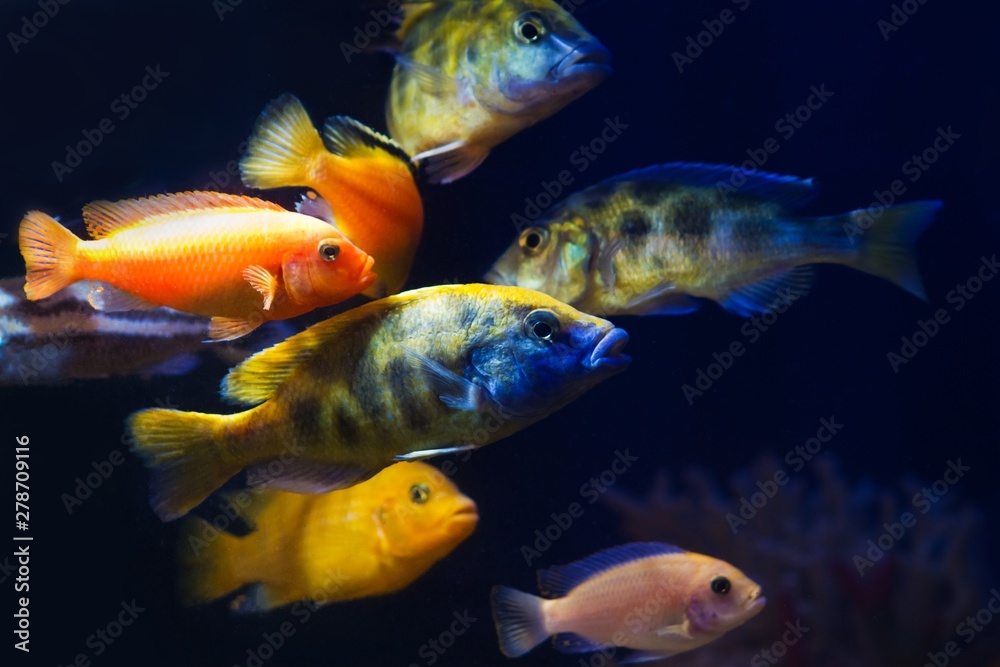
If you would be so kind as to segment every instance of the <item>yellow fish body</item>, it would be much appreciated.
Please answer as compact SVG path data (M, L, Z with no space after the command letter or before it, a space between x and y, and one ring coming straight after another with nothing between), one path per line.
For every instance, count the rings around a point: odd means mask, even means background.
M628 365L628 357L620 353L629 336L606 321L582 313L543 294L522 288L475 285L425 287L373 302L334 317L256 355L234 368L223 382L223 396L230 401L253 407L229 416L158 409L143 410L131 416L128 425L136 450L151 471L151 504L162 519L171 520L188 512L244 468L249 479L264 476L272 487L312 494L353 485L394 462L482 446L511 435L562 407Z
M423 162L429 181L444 184L459 179L479 166L492 148L523 129L551 115L600 83L610 72L608 51L569 14L553 0L443 0L403 5L407 13L396 35L400 43L387 106L387 122L391 136L417 161Z
M408 586L471 534L479 521L475 503L434 467L418 462L392 465L365 482L350 488L317 495L264 491L252 494L246 513L257 529L243 538L226 533L214 533L206 540L208 524L199 519L191 519L185 524L180 545L180 560L184 566L181 588L184 601L189 604L207 602L251 585L250 593L233 601L240 612L263 611L300 601L331 602L387 594Z

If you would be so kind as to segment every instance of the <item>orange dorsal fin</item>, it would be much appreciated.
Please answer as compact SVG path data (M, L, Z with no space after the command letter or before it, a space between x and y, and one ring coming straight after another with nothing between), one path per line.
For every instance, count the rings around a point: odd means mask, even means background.
M193 191L187 192L161 195L145 198L124 200L113 202L101 200L89 203L83 207L83 217L88 231L93 239L104 238L110 234L143 222L155 216L200 210L233 209L286 211L277 204L252 197L213 192Z

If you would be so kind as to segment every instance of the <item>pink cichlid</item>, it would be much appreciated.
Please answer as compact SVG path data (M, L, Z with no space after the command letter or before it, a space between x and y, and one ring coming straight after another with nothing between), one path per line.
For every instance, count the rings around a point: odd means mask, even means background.
M555 649L565 653L586 653L614 647L632 650L619 664L660 659L703 646L749 620L763 609L766 602L759 586L740 571L724 561L659 543L634 543L608 549L583 560L539 572L539 587L548 600L502 586L493 588L492 605L501 651L509 657L520 657L552 635Z

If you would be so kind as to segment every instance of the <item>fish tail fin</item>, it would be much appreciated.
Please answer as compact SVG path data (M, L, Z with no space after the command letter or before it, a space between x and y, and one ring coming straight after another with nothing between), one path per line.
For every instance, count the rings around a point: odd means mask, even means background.
M855 242L857 249L849 266L892 282L923 300L927 300L917 266L914 248L917 239L942 207L942 201L920 201L900 205L887 207L883 210L871 209L856 211L848 215L850 221L842 226L853 239L852 231L859 231L860 238Z
M294 95L285 94L272 101L262 112L254 128L248 143L247 153L240 161L241 178L247 186L262 189L292 186L312 187L311 164L315 157L326 152L322 139L302 104Z
M508 657L518 657L525 654L546 640L549 635L545 628L542 604L544 600L536 596L503 586L495 586L491 593L491 605L501 651Z
M26 280L24 290L28 299L33 301L45 298L76 282L75 267L75 257L79 238L53 218L39 211L30 211L24 216L19 229L19 246L27 268Z
M130 416L127 425L133 441L132 448L143 461L150 473L150 498L153 509L163 521L170 521L184 515L203 501L242 468L241 464L224 461L218 441L228 420L228 416L154 408L140 411Z
M183 604L189 606L205 603L235 591L250 582L245 580L240 565L247 560L242 547L247 538L236 538L223 531L217 530L201 518L191 518L184 522L178 547L178 560L181 566L180 585L180 599Z

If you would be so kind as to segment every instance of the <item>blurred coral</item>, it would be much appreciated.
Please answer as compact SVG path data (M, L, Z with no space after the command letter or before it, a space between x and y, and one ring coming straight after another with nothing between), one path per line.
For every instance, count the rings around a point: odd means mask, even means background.
M783 485L768 485L785 466L775 457L765 457L731 479L728 493L720 492L711 473L691 468L682 471L683 492L672 484L667 472L659 473L644 502L612 488L604 499L623 519L622 531L628 540L661 541L726 560L761 584L769 602L763 613L740 628L703 648L669 659L669 665L782 665L794 667L925 665L928 652L942 652L946 642L955 641L961 654L949 662L958 665L983 665L999 654L1000 622L966 641L956 633L957 626L982 607L998 580L989 576L978 529L981 523L978 512L967 504L958 508L958 493L947 493L923 515L911 502L922 486L907 478L896 491L865 482L850 485L830 456L814 459L809 470L790 475ZM854 556L866 558L870 539L875 541L908 510L917 521L861 575ZM801 639L784 645L782 637L796 622L809 629ZM769 499L762 486L774 492Z

